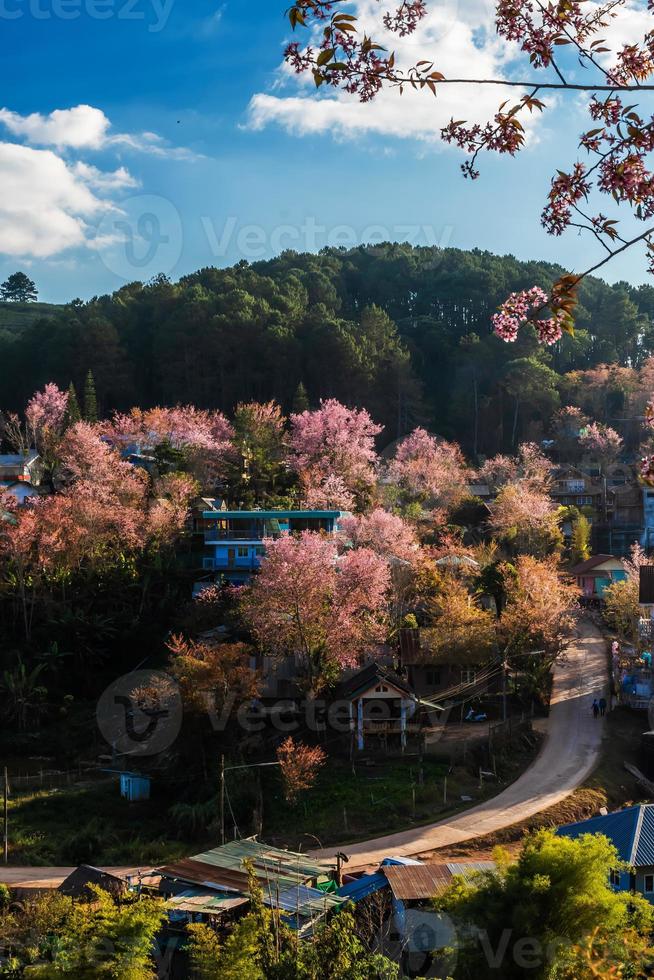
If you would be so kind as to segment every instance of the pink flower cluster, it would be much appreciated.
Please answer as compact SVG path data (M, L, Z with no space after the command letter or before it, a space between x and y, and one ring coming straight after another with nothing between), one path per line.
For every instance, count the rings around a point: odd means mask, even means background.
M561 235L570 222L572 209L578 202L587 197L590 189L590 183L587 178L584 164L576 163L571 174L561 172L553 179L548 203L543 212L541 218L542 224L550 234Z
M492 318L495 333L506 342L513 342L517 339L519 328L526 322L531 319L534 314L548 303L548 295L540 287L534 286L529 289L512 293L502 305L498 313L494 314Z
M405 0L400 6L392 15L389 11L384 15L383 20L384 25L388 30L398 34L402 37L409 35L415 31L420 20L426 16L427 10L425 0Z

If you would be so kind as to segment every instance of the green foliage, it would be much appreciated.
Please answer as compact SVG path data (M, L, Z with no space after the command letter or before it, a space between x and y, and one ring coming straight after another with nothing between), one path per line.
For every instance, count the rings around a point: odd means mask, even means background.
M0 924L3 940L9 942L24 976L41 980L57 980L68 977L75 980L96 980L103 977L125 980L147 980L157 975L152 957L154 939L165 917L164 906L160 900L123 898L119 903L99 887L91 886L95 898L89 903L76 902L55 892L32 899L4 914Z
M65 422L66 427L73 425L81 420L81 411L75 387L73 383L71 382L68 389L68 400L66 409Z
M591 551L591 525L587 517L582 513L578 513L573 524L570 548L570 557L573 564L577 564L586 560L590 557Z
M83 401L83 416L85 421L91 423L96 422L98 418L98 409L96 391L94 377L92 372L89 368L85 379Z
M383 955L369 953L358 936L354 915L346 908L316 929L312 939L299 942L295 933L281 922L278 914L263 906L261 890L253 878L250 885L252 911L236 925L224 943L209 926L190 925L188 946L192 975L197 980L398 980L399 967Z
M609 871L623 868L615 849L605 837L586 835L577 840L556 836L550 831L539 831L527 840L516 863L510 863L507 855L499 855L498 870L480 875L472 884L459 879L436 904L454 919L462 945L459 952L456 976L462 980L481 980L500 975L507 980L528 975L541 980L574 976L579 980L595 975L584 964L583 946L591 938L612 944L618 962L635 966L647 947L646 939L654 923L654 910L642 896L614 892L609 885ZM626 948L621 938L629 932L640 938L632 949ZM499 956L499 962L489 962L489 950ZM570 963L576 964L577 974L567 972ZM638 971L624 975L642 976Z
M4 301L24 303L37 301L37 292L35 284L27 275L21 272L16 272L8 277L8 279L0 285L0 295Z
M604 601L603 614L608 625L617 631L622 639L632 642L636 642L638 638L638 622L640 615L638 580L628 578L623 580L616 581L606 588L603 595Z
M4 409L21 411L32 392L50 380L65 388L72 379L80 394L91 364L102 412L142 405L191 403L232 413L239 402L277 400L287 415L334 395L346 404L365 406L385 427L384 439L390 442L420 423L446 437L458 440L470 454L505 452L517 441L543 438L560 394L563 404L577 404L602 423L617 415L633 387L624 368L602 386L585 384L578 373L613 360L639 368L654 350L654 307L649 290L587 279L581 285L575 338L566 337L552 350L541 349L528 328L510 348L490 332L490 316L509 293L538 283L545 289L563 272L559 267L481 252L387 244L350 250L326 249L318 255L287 252L273 260L223 269L205 268L174 283L160 278L148 284L130 283L112 295L45 311L42 318L3 332L0 315L0 382Z

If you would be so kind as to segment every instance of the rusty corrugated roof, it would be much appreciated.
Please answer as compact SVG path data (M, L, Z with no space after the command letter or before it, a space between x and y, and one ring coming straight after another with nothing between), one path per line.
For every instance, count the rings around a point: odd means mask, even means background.
M439 864L434 863L417 865L383 865L381 869L387 878L395 899L408 901L430 899L442 894L451 884L454 876L461 876L469 881L477 872L494 869L494 862L455 862Z
M451 883L453 877L446 864L385 866L381 869L388 879L394 898L402 900L415 900L432 898L442 893Z

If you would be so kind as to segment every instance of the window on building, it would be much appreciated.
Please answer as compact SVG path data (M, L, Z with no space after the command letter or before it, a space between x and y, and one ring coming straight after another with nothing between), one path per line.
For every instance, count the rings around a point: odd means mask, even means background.
M431 687L435 687L441 685L441 671L437 669L428 669L426 672L426 684Z
M214 559L205 557L203 560L203 569L208 570L213 570L215 566Z
M644 894L650 894L654 893L654 875L650 874L644 876Z
M461 683L467 683L465 684L475 683L477 679L477 673L476 669L472 668L462 668L461 673Z
M237 553L239 558L248 558L249 550L247 546L238 546Z
M621 876L620 871L611 868L609 876L610 884L613 886L618 887L620 884Z

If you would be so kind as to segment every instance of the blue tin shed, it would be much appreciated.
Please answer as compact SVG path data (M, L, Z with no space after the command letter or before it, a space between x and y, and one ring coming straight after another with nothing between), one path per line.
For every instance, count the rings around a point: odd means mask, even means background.
M120 790L121 796L131 802L146 800L150 799L150 793L151 781L150 777L144 776L138 774L125 772L120 774Z

